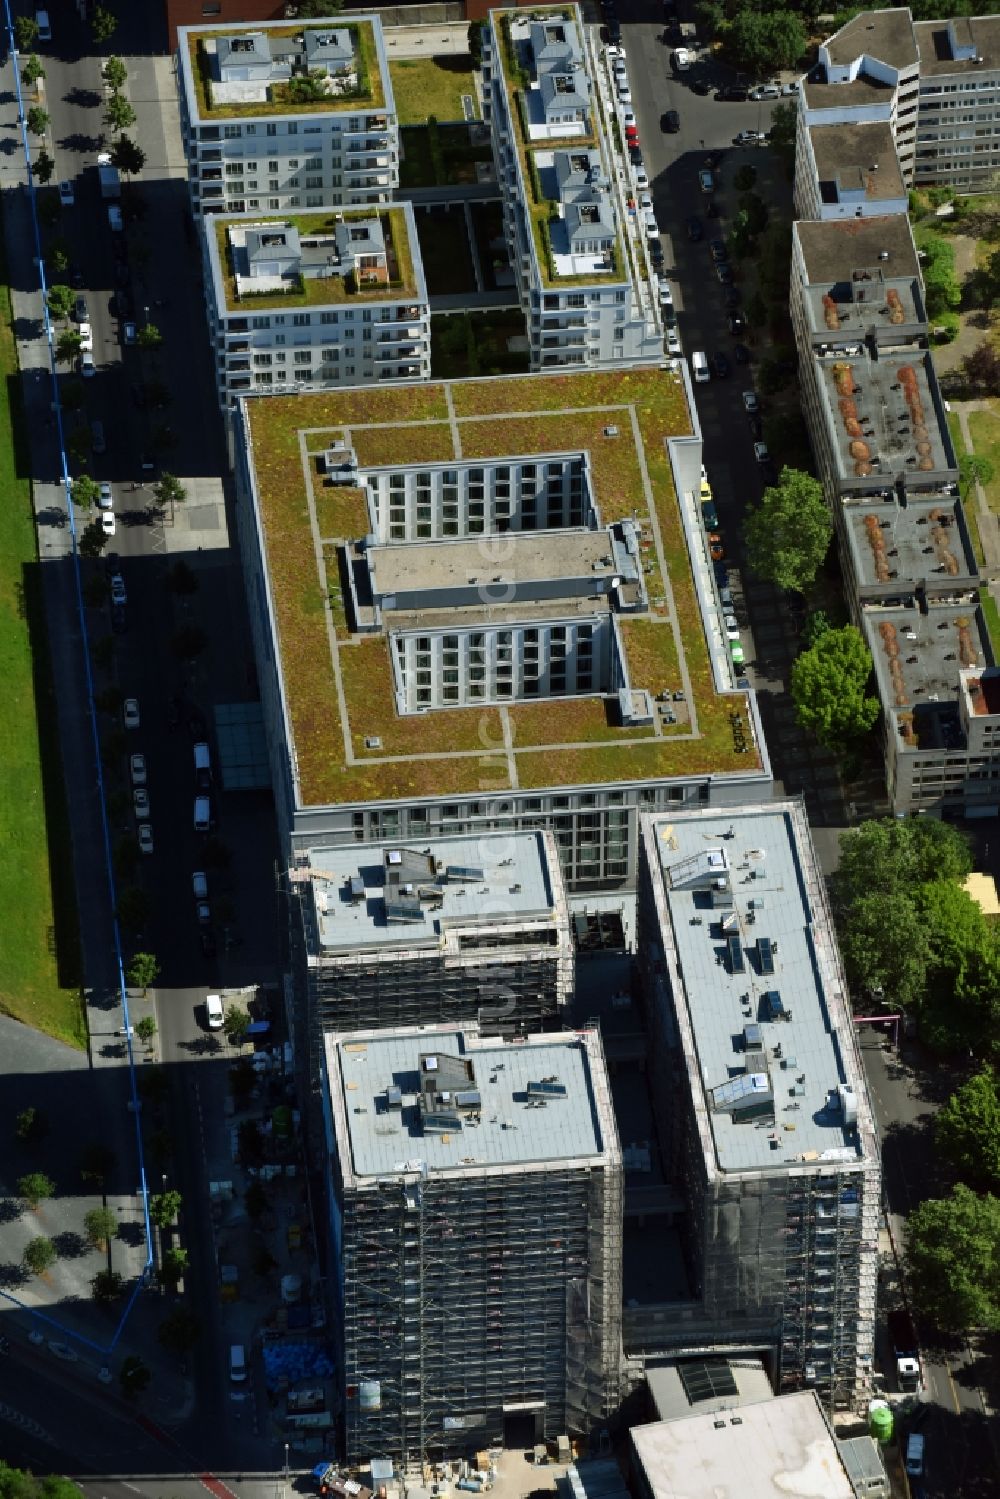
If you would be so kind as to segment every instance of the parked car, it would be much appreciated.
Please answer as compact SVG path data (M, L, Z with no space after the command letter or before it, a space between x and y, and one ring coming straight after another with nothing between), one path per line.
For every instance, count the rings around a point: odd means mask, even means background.
M143 854L152 854L154 850L153 832L151 826L148 822L143 822L138 825L138 839L140 850Z
M140 728L140 713L138 701L134 696L124 699L123 708L123 714L124 726L126 730L136 729Z
M762 437L762 432L763 428L761 418L757 415L749 415L747 419L750 432L753 439L758 440Z
M150 815L150 804L148 791L145 786L137 786L133 791L133 800L134 810L137 817L146 818Z
M739 627L735 616L729 612L723 615L723 625L726 631L727 637L730 641L738 641L740 637Z
M137 333L136 324L131 321L125 321L122 326L122 330L123 342L127 345L132 345L136 343L137 339Z
M634 180L638 188L647 188L649 185L649 178L642 164L641 152L639 154L638 164L634 163Z
M83 322L79 326L80 351L92 354L94 346L92 325L88 322Z
M722 86L714 95L715 101L745 102L749 96L747 86L736 84Z
M192 889L195 900L207 900L208 896L208 886L207 873L204 871L195 871L192 875Z
M624 108L622 116L622 121L626 130L630 127L637 127L637 119L633 109L629 108Z
M728 253L725 241L721 238L716 238L711 240L709 246L712 259L717 263L725 262L728 258Z
M714 373L717 378L725 378L729 377L731 366L728 358L722 351L718 351L712 355L712 364Z
M737 343L733 349L733 355L737 364L744 365L748 365L751 361L751 354L749 348L745 345L741 343Z
M782 85L781 92L782 96L787 97L791 97L797 95L799 91L799 85L798 81L793 81Z
M725 558L725 548L720 534L716 532L709 533L710 556L713 562L722 562Z
M754 443L754 456L757 463L762 465L770 463L770 455L766 444L762 441L758 441Z
M98 490L98 496L97 503L99 508L104 509L110 509L112 506L112 488L110 483L106 482L100 482Z
M111 619L112 631L116 634L125 634L127 627L126 613L124 605L113 605L111 613Z
M658 270L664 263L664 255L662 245L658 238L652 238L647 240L650 259L654 269Z
M760 409L759 399L757 393L753 390L744 390L742 393L742 399L745 409L748 414L757 414Z
M751 145L758 145L766 143L766 136L761 132L751 129L740 130L734 138L734 144L738 146Z
M723 262L716 265L715 269L718 281L723 285L727 286L731 284L733 279L733 273L731 265L727 262Z
M717 509L713 500L702 501L702 513L703 521L707 531L713 530L717 528L719 524Z
M139 787L147 785L147 774L145 758L144 754L136 752L130 756L130 775L133 786Z
M73 316L74 320L78 323L84 323L88 321L88 311L86 298L82 295L78 295L74 301Z
M699 169L698 177L700 190L704 193L709 193L713 192L715 185L714 173L708 168Z
M96 367L94 359L93 352L85 349L80 354L77 361L77 369L79 374L85 378L93 377L96 373Z
M209 994L206 999L205 1007L207 1027L212 1030L223 1028L224 1016L222 998L216 994ZM245 1378L245 1368L243 1377Z
M75 194L72 182L68 181L61 181L58 188L60 203L62 207L73 207L75 202Z
M658 297L661 308L672 307L674 303L672 290L669 283L665 278L661 277L658 282Z
M665 336L665 344L667 353L673 356L679 356L682 351L679 335L675 327L668 327Z
M748 99L756 102L776 99L781 96L781 87L777 84L768 83L755 86L749 92Z
M740 301L740 294L738 289L732 286L724 288L722 296L723 307L727 310L728 313L732 313L739 307Z
M648 239L654 239L659 236L660 230L655 215L651 208L643 213L643 226Z
M680 117L678 111L670 109L663 112L661 116L661 128L664 133L677 133L680 128Z
M689 240L693 242L699 242L703 236L703 231L700 219L696 217L689 217L686 221L686 230Z
M107 537L114 537L116 534L116 518L113 511L103 511L100 516L100 522L102 534Z
M690 85L692 92L700 96L707 96L712 90L712 86L710 81L707 77L699 75L691 80Z
M125 605L127 602L127 595L124 580L120 572L112 575L110 582L111 594L113 604Z

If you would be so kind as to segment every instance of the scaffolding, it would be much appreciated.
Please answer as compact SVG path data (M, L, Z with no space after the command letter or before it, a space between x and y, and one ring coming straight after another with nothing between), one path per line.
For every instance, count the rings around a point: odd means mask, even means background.
M510 1415L534 1417L536 1440L566 1433L587 1437L611 1419L620 1397L622 1169L599 1035L582 1033L601 1136L601 1154L577 1160L468 1166L439 1173L415 1163L390 1177L351 1179L342 1187L345 1416L347 1460L358 1461L375 1451L408 1462L464 1453L471 1447L504 1440Z

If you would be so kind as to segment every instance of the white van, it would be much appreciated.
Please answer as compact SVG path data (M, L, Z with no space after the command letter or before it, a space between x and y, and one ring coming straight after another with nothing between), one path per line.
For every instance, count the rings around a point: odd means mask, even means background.
M38 31L38 40L44 42L51 41L52 37L50 21L48 12L44 9L38 9L35 13L35 20Z
M925 1438L921 1433L911 1433L907 1439L905 1454L905 1468L907 1476L913 1478L919 1478L923 1476L924 1468L924 1460Z
M209 994L206 999L206 1020L208 1029L214 1030L223 1028L224 1020L224 1013L222 999L218 994Z
M230 1346L229 1359L229 1378L234 1383L243 1383L247 1377L246 1351L244 1344L235 1344Z
M212 780L210 751L207 742L198 742L193 747L196 786L198 791L206 792L210 789Z
M682 71L687 69L691 66L693 59L693 55L690 50L682 47L674 50L671 59L673 68L677 71Z
M211 824L210 799L205 796L195 797L193 820L195 832L209 832Z
M112 231L118 233L123 232L123 217L121 208L117 205L113 204L108 206L108 215L109 225Z
M694 351L691 356L691 367L695 382L700 383L708 382L712 376L706 354L701 351Z

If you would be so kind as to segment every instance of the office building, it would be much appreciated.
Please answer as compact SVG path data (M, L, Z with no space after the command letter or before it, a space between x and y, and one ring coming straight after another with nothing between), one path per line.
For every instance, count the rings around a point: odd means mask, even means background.
M209 214L278 213L333 204L381 204L390 202L398 185L398 128L380 18L352 12L347 18L276 24L179 27L178 32L178 79L182 137L187 158L191 205L196 218Z
M340 1348L347 1462L358 1462L373 1453L412 1463L433 1455L464 1455L500 1438L506 1445L527 1445L564 1434L585 1436L610 1418L620 1396L622 1164L598 1031L535 1035L507 1044L468 1028L437 1026L325 1036L327 1144L332 1175L331 1220Z
M387 842L421 849L428 839L543 827L554 833L568 890L634 885L637 809L760 800L770 794L770 773L752 693L716 689L688 549L705 541L684 531L663 445L675 431L693 447L683 384L657 365L630 369L627 385L603 372L428 383L241 402L236 409L237 514L283 854L289 867L308 848Z
M419 847L353 845L311 848L292 871L291 883L299 898L304 972L301 989L308 1002L307 1027L315 1047L319 1032L474 1021L494 1032L523 1034L549 1023L563 1012L573 990L574 954L562 878L553 834L543 831L432 841Z
M310 210L291 215L211 215L202 221L205 297L220 402L227 408L239 394L263 394L428 378L430 371L430 313L413 211L408 203L385 208Z
M595 367L659 358L664 347L656 302L650 291L647 252L641 237L634 235L617 166L623 146L610 135L606 104L602 102L596 64L577 4L534 11L491 9L483 35L484 116L491 128L497 178L502 192L507 243L528 330L533 368Z
M637 935L662 1155L688 1204L683 1223L687 1266L697 1305L677 1308L673 1345L763 1357L780 1393L813 1387L827 1409L857 1409L869 1393L874 1350L880 1187L878 1144L826 894L801 803L788 801L743 807L731 815L708 810L642 817Z
M894 135L902 178L907 188L946 185L964 193L989 191L1000 163L1000 16L986 16L915 22L907 8L860 12L820 45L816 66L802 81L799 125L837 127L886 122Z

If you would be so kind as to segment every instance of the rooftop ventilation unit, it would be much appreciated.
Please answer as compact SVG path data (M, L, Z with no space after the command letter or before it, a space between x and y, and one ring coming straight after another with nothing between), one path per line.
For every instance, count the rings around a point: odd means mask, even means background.
M745 961L740 938L736 935L727 937L727 950L730 972L734 974L739 974L745 972Z
M475 882L483 880L486 874L482 867L472 866L447 865L444 872L446 879L458 882Z
M357 904L364 900L365 896L365 887L363 878L359 875L352 875L349 880L349 895L352 904Z
M567 1098L567 1087L556 1078L549 1078L535 1082L529 1081L527 1085L527 1092L529 1097L557 1098Z
M385 899L385 915L388 923L421 923L423 919L423 912L419 901L410 899Z
M452 1132L460 1132L462 1128L462 1120L460 1115L457 1111L442 1110L438 1111L425 1113L422 1118L423 1130L425 1134L442 1134Z
M765 937L759 937L757 944L758 964L761 975L765 976L774 974L773 950L771 940Z

